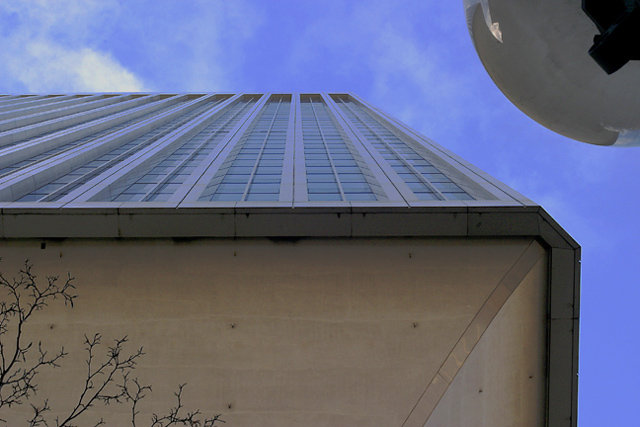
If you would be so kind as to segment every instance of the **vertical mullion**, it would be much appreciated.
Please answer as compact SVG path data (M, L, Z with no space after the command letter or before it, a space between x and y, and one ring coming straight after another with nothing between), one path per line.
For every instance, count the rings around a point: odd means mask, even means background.
M62 131L77 127L87 126L100 121L105 121L130 108L129 103L138 101L129 94L123 94L110 99L108 104L88 111L79 112L68 116L62 116L31 124L1 131L0 132L0 148L7 146L26 142L38 138L43 138Z
M280 190L279 197L279 201L284 202L293 202L293 197L295 189L295 180L294 176L295 168L295 163L294 159L296 146L295 135L295 122L296 118L295 109L296 105L295 94L291 94L289 109L288 114L289 113L285 137L285 150L283 155L283 159Z
M46 112L56 108L64 108L65 105L68 106L85 103L88 97L79 97L71 95L67 95L54 98L49 102L39 103L39 105L34 105L16 109L17 108L0 108L0 121Z
M323 98L327 106L332 113L338 125L344 133L344 137L350 142L350 146L353 150L353 154L357 154L366 167L367 171L373 175L365 175L365 178L370 185L375 185L379 186L381 193L376 196L378 201L399 201L406 202L405 196L396 186L397 183L393 182L381 166L384 161L374 149L370 146L366 140L354 132L352 121L345 114L329 94L323 94Z
M58 144L51 147L40 150L35 154L28 157L21 157L9 165L1 162L2 158L0 155L0 178L25 169L37 163L41 163L70 151L76 148L90 143L106 135L110 134L148 119L150 115L156 113L149 113L141 116L136 115L132 118L126 117L124 121L102 130L90 133L83 137L78 138L74 137L67 138L67 141L61 140ZM23 163L29 162L19 167L11 167L17 163ZM143 106L145 109L149 106ZM169 105L165 110L171 107ZM163 112L163 109L158 110Z
M201 114L205 110L212 107L205 102L201 104L181 115L176 115L163 124L128 141L94 159L94 161L99 159L126 145L138 140L142 139L140 142L132 146L125 152L99 166L42 198L40 201L57 201L56 198L62 195L61 200L76 198L71 194L79 192L81 194L85 192L82 188L98 176L112 167L129 158L135 154L162 139L173 132L178 130L186 123L192 120L194 116ZM158 132L154 135L148 134Z
M46 130L51 128L62 127L60 124L67 120L80 120L84 122L94 119L91 117L101 110L106 111L104 115L109 114L109 108L114 107L131 97L131 95L123 95L106 98L102 95L92 95L88 101L80 104L59 108L54 104L54 108L49 110L29 115L12 118L0 121L0 130L3 134L31 127L37 127Z
M249 179L242 196L241 201L245 201L246 197L255 177L256 172L260 161L264 152L264 150L270 135L282 102L282 97L280 97L274 113L270 123L269 128L262 143L262 145L251 173ZM263 117L259 117L257 125L259 123L262 118ZM264 106L267 108L268 104Z
M324 133L316 112L312 97L310 97L310 104L312 108L317 125L320 132L321 138L327 154L334 177L336 180L341 198L344 202L346 199L342 186L341 182L334 163L328 146L325 139Z
M31 96L25 97L21 96L17 96L12 99L6 100L0 102L0 111L5 110L11 110L24 105L28 104L32 104L38 103L38 105L41 103L46 103L53 97L45 96Z
M295 110L294 137L294 196L293 198L294 202L299 201L308 201L308 192L306 176L306 172L305 155L303 133L302 126L303 122L302 109L301 107L302 103L301 94L296 94L295 99Z
M341 98L339 98L340 103L346 107L369 131L373 133L380 143L381 143L397 157L402 162L404 166L409 168L432 192L442 200L446 200L446 197L427 180L402 156L392 147L387 142L380 134L367 124L368 123Z
M235 119L238 115L242 114L249 104L246 104L234 113L223 123L208 137L185 158L181 163L174 167L172 171L167 174L159 183L154 186L154 188L147 192L141 201L147 201L148 198L156 194L157 190L163 185L167 183L176 173L179 170L186 165L208 144L220 133L225 126ZM223 101L222 99L214 104L213 108Z
M208 197L203 195L210 187L212 181L215 177L221 166L226 160L250 127L253 122L269 99L270 93L260 95L256 95L258 100L247 100L248 103L254 102L251 107L240 120L238 124L229 133L226 140L220 143L218 149L211 153L205 162L209 163L199 177L195 179L192 186L180 199L181 203L190 203L203 201L207 200L200 200L201 197Z

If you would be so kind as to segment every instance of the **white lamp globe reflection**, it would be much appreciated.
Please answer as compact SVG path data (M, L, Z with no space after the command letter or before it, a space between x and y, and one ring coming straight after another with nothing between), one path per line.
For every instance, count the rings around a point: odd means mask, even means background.
M519 109L545 127L570 138L597 145L640 146L640 62L631 60L610 75L589 53L601 30L583 10L579 0L464 0L468 28L477 52L485 68L497 86Z

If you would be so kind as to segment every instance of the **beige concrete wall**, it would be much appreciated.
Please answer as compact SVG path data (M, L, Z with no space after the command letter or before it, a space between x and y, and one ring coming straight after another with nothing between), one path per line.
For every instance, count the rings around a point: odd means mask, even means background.
M71 273L76 277L78 300L73 310L52 303L27 332L50 348L63 345L70 353L59 370L43 370L39 377L40 390L35 401L49 396L53 416L65 414L83 384L83 334L101 332L107 341L127 334L133 346L144 346L146 354L135 372L142 382L153 384L154 392L141 407L141 422L153 411L162 412L173 403L172 394L179 383L188 383L184 396L188 409L198 408L207 414L222 412L228 426L401 426L463 332L498 284L530 244L530 240L379 239L333 240L275 243L268 240L203 240L176 242L169 240L48 242L42 250L39 241L2 243L0 269L10 277L26 257L31 259L38 275ZM520 334L520 324L511 317L498 328L507 348L526 346L533 360L544 361L545 349L538 338L545 325L535 325L539 318L530 316L535 333ZM543 266L534 278L528 279L536 291L525 295L519 305L540 314L541 294L547 285ZM104 415L114 425L126 425L129 415L123 406L98 407L80 426ZM26 417L28 408L22 407L0 415L14 426ZM490 399L471 405L480 415L492 411ZM508 416L534 413L536 409L516 407ZM537 375L526 383L544 384L544 379ZM499 350L490 354L499 362ZM516 377L514 388L523 386ZM539 407L538 399L527 404Z
M546 348L546 316L547 292L543 285L547 277L547 260L542 258L529 273L502 308L474 349L438 404L425 427L467 426L482 427L537 427L545 425L546 373L547 366L540 350Z

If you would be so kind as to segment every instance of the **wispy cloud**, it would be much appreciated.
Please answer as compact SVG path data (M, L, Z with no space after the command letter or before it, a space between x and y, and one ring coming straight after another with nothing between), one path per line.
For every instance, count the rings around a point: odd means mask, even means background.
M91 26L101 16L118 8L117 2L86 2L77 0L57 1L38 1L22 2L9 0L0 4L0 91L9 92L99 92L142 91L146 89L142 80L130 71L111 55L94 47L91 42L94 30Z
M51 42L42 40L30 42L21 45L22 54L9 59L4 60L3 71L16 81L21 83L28 92L40 93L63 92L132 92L145 90L144 84L132 73L125 68L109 55L89 48L83 48L75 50L66 48Z
M259 31L262 18L260 4L253 4L244 0L227 1L223 0L161 1L137 0L124 3L119 7L117 19L112 19L103 35L104 41L97 44L108 49L114 57L122 58L124 65L131 64L132 70L138 75L144 76L146 83L160 91L183 92L206 92L244 90L238 80L248 53L243 44Z
M254 37L261 27L261 4L245 0L215 0L165 1L137 0L131 3L112 0L91 1L77 0L39 0L27 1L3 0L0 4L0 92L72 92L95 91L144 91L201 92L242 90L241 72L247 52L242 44Z

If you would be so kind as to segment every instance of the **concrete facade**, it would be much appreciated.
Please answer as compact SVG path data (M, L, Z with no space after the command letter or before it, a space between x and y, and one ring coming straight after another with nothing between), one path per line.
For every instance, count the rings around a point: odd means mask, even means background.
M434 378L449 383L459 374L485 392L483 401L467 405L454 389L448 391L465 410L450 411L477 420L472 424L460 424L448 414L443 425L502 425L494 421L509 419L511 425L539 425L544 418L546 371L545 325L547 274L545 250L531 240L387 239L313 239L278 243L267 239L175 241L160 240L87 242L74 240L48 243L42 250L39 242L14 242L4 246L3 271L29 257L39 273L72 271L77 283L79 298L74 309L49 308L27 329L35 341L45 338L47 348L65 347L70 353L59 369L41 372L39 394L49 397L56 416L68 411L78 393L84 371L82 335L98 332L112 339L128 334L132 343L143 345L147 354L134 373L156 388L146 408L170 407L173 387L187 381L187 401L196 408L221 411L229 425L350 425L354 426L423 425L427 415L447 402L447 388L433 385ZM96 407L94 416L114 420L112 411L124 412L114 425L124 425L129 415L124 407ZM506 299L504 277L517 268L512 284L518 292ZM468 356L482 361L473 363L481 368L457 372ZM520 390L516 404L507 404L515 386ZM527 250L535 252L530 261L521 261ZM491 337L483 338L483 332L495 329ZM502 319L488 326L499 312Z

